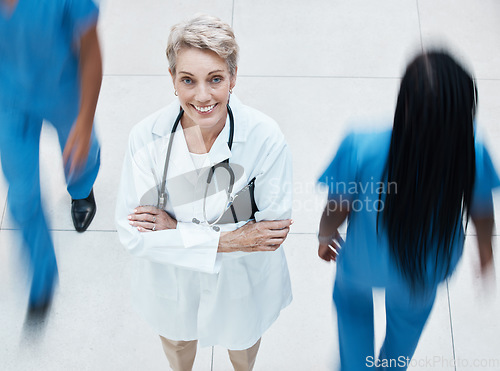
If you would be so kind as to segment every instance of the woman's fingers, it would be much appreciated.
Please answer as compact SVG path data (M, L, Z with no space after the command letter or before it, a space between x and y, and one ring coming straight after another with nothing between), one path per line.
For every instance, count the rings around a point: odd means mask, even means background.
M150 231L154 231L157 229L157 225L156 223L141 221L129 221L129 224L135 227L137 227L137 229L141 231L144 230Z
M165 211L157 208L153 206L140 206L134 209L134 213L128 216L129 224L135 227L140 231L153 231L169 229L175 229L178 222Z
M153 206L138 206L138 207L134 209L134 213L137 214L149 214L156 215L163 211Z
M275 249L281 245L285 240L289 232L289 228L285 226L285 228L277 230L273 229L265 229L262 234L259 245L264 245L262 246L270 247Z
M286 220L268 221L259 221L261 222L250 221L243 226L231 232L226 232L222 234L219 243L219 252L240 251L250 252L257 251L274 251L281 245L286 238L289 232L290 226L293 222L290 218Z
M282 244L270 245L263 245L265 244L254 247L251 247L245 248L241 251L250 252L254 252L259 251L268 252L277 250L280 246Z
M268 233L271 238L286 238L290 230L289 227L286 227L286 228L275 230L274 229L268 230Z
M138 227L137 229L141 232L151 232L154 230L146 228L142 227Z
M293 223L293 219L283 219L285 220L265 221L261 221L256 224L259 224L266 229L273 230L279 230L290 227Z
M128 219L132 221L147 222L155 223L156 222L158 218L156 215L142 213L140 214L133 214L129 215Z

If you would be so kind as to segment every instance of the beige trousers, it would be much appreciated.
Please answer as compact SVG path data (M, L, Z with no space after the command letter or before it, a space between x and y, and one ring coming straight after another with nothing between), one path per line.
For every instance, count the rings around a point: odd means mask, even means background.
M197 340L189 341L178 341L170 340L160 336L163 349L169 362L171 368L175 371L191 371L194 363L197 347ZM235 371L252 371L260 344L260 339L251 347L244 350L228 350L228 354Z

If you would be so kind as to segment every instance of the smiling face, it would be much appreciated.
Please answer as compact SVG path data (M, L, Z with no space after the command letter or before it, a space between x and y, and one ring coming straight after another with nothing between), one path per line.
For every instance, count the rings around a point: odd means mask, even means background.
M221 131L225 124L227 113L226 106L229 100L229 90L235 86L236 76L231 76L226 61L220 57L213 51L189 47L181 49L177 55L176 75L172 75L174 88L177 92L181 107L185 110L181 123L184 129L197 125L203 133L211 134L216 136Z

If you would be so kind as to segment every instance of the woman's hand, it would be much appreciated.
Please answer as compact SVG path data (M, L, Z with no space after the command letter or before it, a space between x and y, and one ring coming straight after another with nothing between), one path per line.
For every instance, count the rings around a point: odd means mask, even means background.
M173 218L166 212L153 206L138 206L134 211L134 213L128 216L129 224L137 228L141 232L148 232L162 230L175 229L177 226L177 221Z
M259 222L251 221L234 231L221 233L219 244L218 252L227 252L242 251L246 252L265 251L274 251L284 242L289 232L290 227L293 222L290 218L285 220L269 221L261 221Z
M340 235L337 230L328 240L322 237L319 237L320 242L319 243L318 254L320 258L328 262L333 260L335 261L344 243L344 241Z

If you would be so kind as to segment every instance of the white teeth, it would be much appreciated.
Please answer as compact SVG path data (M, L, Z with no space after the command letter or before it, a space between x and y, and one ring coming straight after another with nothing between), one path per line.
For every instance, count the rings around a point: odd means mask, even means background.
M197 106L194 106L196 110L200 111L201 112L207 112L211 110L215 107L215 104L214 104L210 106L201 107Z

